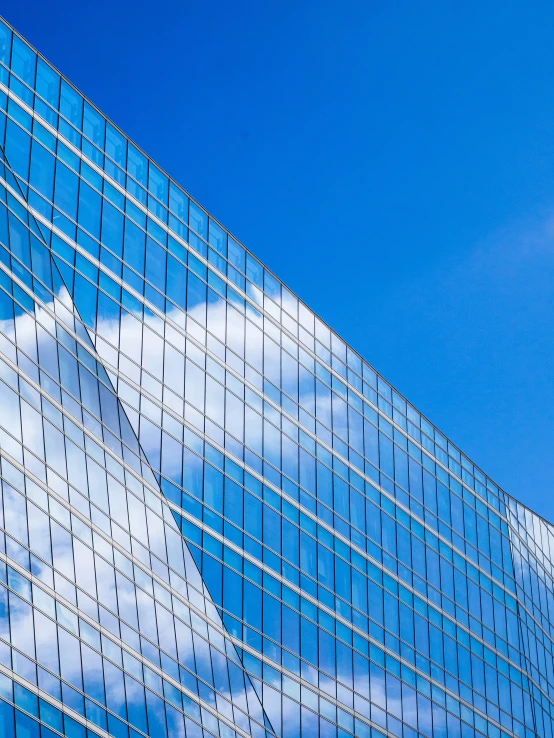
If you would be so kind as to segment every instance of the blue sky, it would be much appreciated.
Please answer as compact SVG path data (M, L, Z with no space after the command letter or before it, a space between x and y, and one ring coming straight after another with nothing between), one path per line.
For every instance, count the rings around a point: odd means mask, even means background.
M387 2L307 0L212 2L97 0L91 4L67 0L8 0L0 12L33 44L453 440L502 487L554 522L554 4L545 2Z

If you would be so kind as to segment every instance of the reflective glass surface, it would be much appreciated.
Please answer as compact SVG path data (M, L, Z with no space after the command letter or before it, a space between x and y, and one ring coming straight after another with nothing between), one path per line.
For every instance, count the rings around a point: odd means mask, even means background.
M15 32L0 21L0 735L137 738L141 736L331 738L509 738L552 737L554 709L554 528L500 489Z

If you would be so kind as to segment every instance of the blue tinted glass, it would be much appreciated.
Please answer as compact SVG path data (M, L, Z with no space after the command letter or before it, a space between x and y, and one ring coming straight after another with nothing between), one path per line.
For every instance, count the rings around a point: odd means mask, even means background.
M60 111L64 117L78 129L82 127L83 105L83 99L80 94L66 82L62 79L61 86L61 94Z
M106 151L107 155L123 168L126 168L127 158L126 152L127 150L127 142L123 135L118 131L109 123L106 124Z
M209 242L218 252L224 256L227 256L227 238L226 234L220 226L210 219L209 224Z
M169 185L167 176L162 174L159 169L150 163L149 168L149 174L148 189L158 200L167 205L168 199L168 189Z
M95 109L18 38L10 54L11 33L0 24L0 55L11 66L9 119L1 124L4 188L0 195L0 432L0 664L0 735L90 738L100 729L118 738L143 735L355 737L527 738L552 735L552 527L502 492L351 349ZM34 121L21 104L34 98L19 76L37 90ZM37 118L59 127L59 136L47 131ZM49 702L61 701L78 721Z
M246 256L244 248L237 243L233 238L229 237L228 242L228 257L231 264L232 264L244 274L246 270Z
M203 211L194 203L190 201L190 211L189 215L190 221L190 225L198 235L207 241L208 235L208 215Z
M9 67L11 54L12 32L1 20L0 23L0 61L4 64Z
M260 288L263 288L263 268L261 265L251 254L246 254L246 275L254 284Z
M14 708L2 700L0 700L0 734L11 737L15 735L14 724Z
M54 108L57 108L59 102L60 88L60 76L43 60L39 58L37 64L37 69L36 90L39 95Z
M97 146L103 150L105 143L105 119L89 104L85 102L84 111L84 116L83 133Z
M36 55L19 37L14 36L12 46L12 69L15 74L30 87L34 87L37 60Z
M179 218L185 222L188 222L188 198L186 195L175 183L171 182L170 184L169 207L171 212L172 212Z
M138 151L133 145L129 144L128 147L128 172L135 180L144 186L147 187L148 169L148 163L145 156Z

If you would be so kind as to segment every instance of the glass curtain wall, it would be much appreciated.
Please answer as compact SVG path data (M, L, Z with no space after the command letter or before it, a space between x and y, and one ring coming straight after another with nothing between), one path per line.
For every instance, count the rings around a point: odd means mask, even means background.
M553 527L507 495L60 74L5 23L0 23L0 734L20 738L62 735L70 737L307 738L531 738L552 736L554 708Z

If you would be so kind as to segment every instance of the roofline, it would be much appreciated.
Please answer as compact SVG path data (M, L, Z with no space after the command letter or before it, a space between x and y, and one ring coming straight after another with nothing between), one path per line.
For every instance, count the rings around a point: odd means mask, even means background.
M67 83L77 91L83 98L92 107L129 142L161 171L172 182L179 188L218 225L257 261L308 310L316 317L352 351L375 372L378 378L382 378L385 383L411 406L437 431L461 454L466 457L481 474L495 485L500 492L524 507L550 527L554 529L554 524L502 488L464 452L434 423L408 400L405 395L401 392L347 341L311 308L269 268L239 239L225 226L204 207L173 177L164 169L140 146L127 134L93 102L72 82L20 33L13 26L4 16L0 14L0 20L17 36L26 44Z

